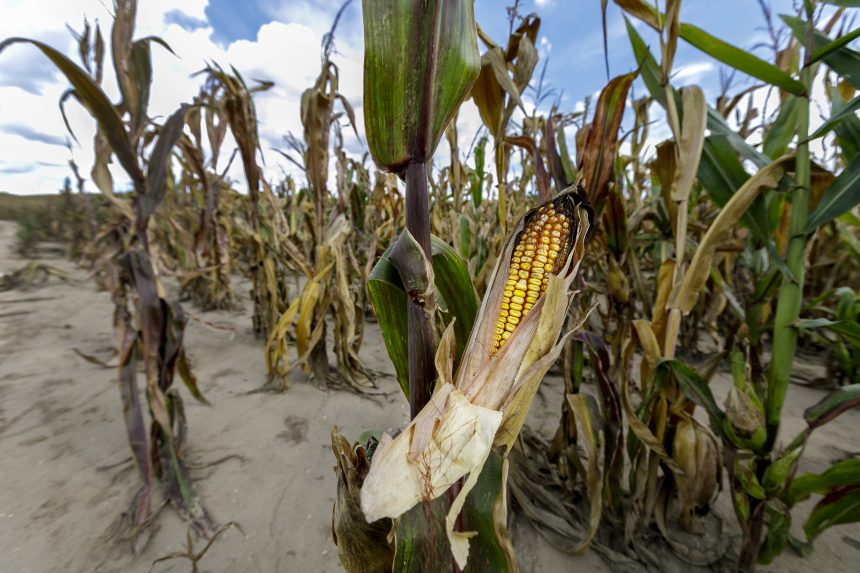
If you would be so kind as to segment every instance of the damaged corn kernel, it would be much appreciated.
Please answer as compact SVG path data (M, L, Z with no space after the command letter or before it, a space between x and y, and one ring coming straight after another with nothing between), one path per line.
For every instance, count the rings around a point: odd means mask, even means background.
M561 202L557 205L552 202L538 208L530 217L518 238L512 255L507 281L505 285L500 311L495 333L494 351L499 350L521 321L530 311L547 288L549 274L556 274L562 270L571 241L572 215L563 208Z

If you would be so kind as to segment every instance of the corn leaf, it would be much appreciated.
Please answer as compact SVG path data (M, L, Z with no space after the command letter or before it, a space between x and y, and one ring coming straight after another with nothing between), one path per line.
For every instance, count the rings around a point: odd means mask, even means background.
M820 61L837 51L849 45L854 40L860 37L860 28L857 28L852 31L839 38L821 46L815 48L806 64L808 66Z
M618 6L628 13L636 17L658 32L662 32L663 20L662 15L651 5L641 0L614 0Z
M401 516L395 534L395 554L392 573L419 573L425 571L433 573L449 573L452 569L452 557L446 535L445 524L450 503L447 497L443 495L431 501L420 503Z
M177 111L172 114L161 129L150 158L147 171L146 190L141 199L141 218L146 219L153 213L164 198L167 190L165 184L166 173L173 149L181 136L184 128L186 115L191 107L183 104Z
M803 84L775 66L753 55L748 51L740 49L713 36L701 29L690 24L680 24L680 34L683 39L705 53L726 64L744 73L778 87L790 93L800 96L806 93Z
M368 294L379 324L389 356L395 368L396 375L401 387L408 397L408 331L406 315L406 293L399 275L389 257L392 249L390 247L372 269L367 285ZM478 301L466 265L453 248L434 235L431 239L435 293L445 325L456 319L454 326L456 342L456 363L458 363L470 335L478 307Z
M516 571L516 560L507 526L507 503L506 488L508 472L508 459L497 451L493 451L488 458L475 487L468 495L462 513L462 530L467 531L476 531L478 535L471 540L470 545L469 559L465 573L491 571Z
M809 105L806 100L793 96L789 95L780 108L778 116L769 127L763 142L763 150L766 155L772 158L776 158L786 153L789 144L796 133L801 105Z
M833 392L814 405L808 408L804 412L804 418L811 429L817 428L829 422L848 410L860 406L860 383L843 387Z
M809 138L809 140L813 140L822 137L839 125L840 125L842 121L850 116L856 117L857 110L860 109L860 96L857 96L818 128Z
M838 488L829 493L817 504L808 517L803 528L808 540L812 541L822 532L830 527L841 524L860 522L860 484Z
M682 387L686 395L704 409L709 416L711 427L716 433L721 434L725 414L718 405L706 381L690 367L675 359L664 359L659 362L657 368L658 375L671 372Z
M30 43L39 49L66 77L73 87L77 98L98 122L114 153L122 166L135 184L142 185L143 174L138 165L134 151L128 139L126 130L122 120L116 109L101 89L90 77L87 73L62 54L53 48L39 41L23 38L9 38L0 43L0 54L9 46L16 43Z
M838 461L821 474L808 473L795 477L792 481L786 495L786 500L789 505L793 505L808 498L812 494L824 495L835 488L853 485L860 485L860 459L854 458Z
M860 88L860 54L846 46L842 46L822 57L821 60L856 88ZM807 22L801 18L785 15L780 16L803 46L806 42L806 36ZM816 29L813 33L813 52L823 49L833 41L825 34Z
M580 168L589 201L597 214L601 213L605 196L612 178L618 139L618 133L625 107L628 92L638 73L638 71L614 77L600 93L594 119L588 132Z
M575 421L577 433L577 443L583 448L587 463L585 476L589 507L589 529L587 534L573 551L575 553L582 553L588 548L598 529L601 520L603 491L601 484L602 473L599 465L603 447L602 432L599 426L600 416L597 404L593 397L586 394L567 394L566 399Z
M714 255L726 236L734 227L762 190L775 186L785 173L789 163L793 162L793 156L785 156L762 169L744 184L725 205L711 225L697 248L681 285L670 304L686 314L691 312L708 278Z
M666 93L661 84L661 73L660 68L644 41L633 26L625 19L629 36L636 61L639 63L641 76L652 98L666 108ZM770 159L750 145L733 130L722 116L714 108L707 106L707 127L713 135L722 135L728 138L730 142L737 152L760 167L767 165ZM673 88L672 92L677 99L678 96Z
M702 155L698 170L697 177L713 201L722 208L750 177L738 158L737 153L725 135L711 135L705 139ZM741 218L741 222L754 233L759 240L765 243L770 240L767 210L766 203L760 195L754 200L749 209Z
M659 103L662 107L666 108L666 93L661 84L661 71L659 66L646 44L635 28L625 16L625 22L635 58L640 68L640 74L652 98Z
M810 216L807 223L806 231L811 233L817 228L848 212L860 203L860 153L853 159L827 190L824 194L815 210Z
M688 86L680 89L682 103L683 119L680 134L676 134L677 140L677 165L672 183L671 196L672 201L677 202L687 201L692 190L700 161L704 140L707 113L704 94L701 88L697 86Z

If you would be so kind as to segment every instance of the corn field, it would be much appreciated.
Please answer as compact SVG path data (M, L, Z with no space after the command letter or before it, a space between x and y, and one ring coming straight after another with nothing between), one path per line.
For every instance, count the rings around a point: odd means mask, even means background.
M302 128L271 147L257 108L279 88L223 61L200 61L196 90L169 116L150 112L160 86L152 52L174 47L135 28L145 2L112 0L111 20L71 27L75 56L38 38L10 37L0 41L0 71L14 52L47 61L65 85L55 118L72 146L92 149L92 165L72 162L58 194L31 199L0 194L1 217L17 224L0 266L0 401L0 441L4 463L0 501L1 571L300 571L397 572L596 571L857 571L860 558L860 30L855 0L796 0L790 13L774 14L763 0L738 17L761 19L770 34L770 59L731 43L684 19L694 1L600 0L604 87L575 106L545 85L540 8L493 6L508 22L508 37L494 37L480 25L473 0L361 0L359 12L342 5L322 38L317 79L294 97ZM362 102L345 96L336 43L344 19L360 13L363 38ZM721 94L681 80L675 60L680 46L720 63ZM94 139L79 141L68 119L73 106L95 126ZM608 49L631 54L625 73L609 77ZM623 15L624 36L609 38L608 11ZM88 511L82 495L58 494L97 483ZM466 104L477 109L479 128L462 121ZM55 455L14 450L18 447L55 448ZM273 176L269 164L276 159L290 167ZM55 428L33 442L28 432Z

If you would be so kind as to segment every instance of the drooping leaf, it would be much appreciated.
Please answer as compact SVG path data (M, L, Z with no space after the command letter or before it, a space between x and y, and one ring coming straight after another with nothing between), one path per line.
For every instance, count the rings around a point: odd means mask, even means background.
M583 393L566 395L566 399L575 421L577 432L577 444L583 447L586 459L586 489L589 504L588 533L573 552L578 553L586 550L597 532L602 514L602 507L603 489L601 483L600 457L603 444L601 431L598 424L599 418L599 410L593 397Z
M671 191L671 199L675 202L687 201L692 190L702 153L706 123L706 107L704 93L699 86L686 86L680 90L683 118L680 134L676 134L677 156L677 165Z
M105 136L109 142L112 150L122 166L136 184L142 184L143 174L139 166L133 149L128 139L126 130L122 120L116 109L101 89L90 77L87 73L62 54L53 48L39 41L23 38L9 38L0 43L0 54L9 46L16 43L29 43L40 49L63 74L72 85L76 97L99 123Z
M705 138L701 160L698 171L697 177L713 201L721 208L725 206L737 190L741 188L750 176L746 171L738 158L737 153L725 135L712 135ZM764 199L760 196L755 199L741 219L742 223L753 232L760 241L765 242L769 240L767 208Z
M662 32L663 21L662 16L652 5L641 0L614 0L616 4L628 13L636 17L648 25L657 32Z

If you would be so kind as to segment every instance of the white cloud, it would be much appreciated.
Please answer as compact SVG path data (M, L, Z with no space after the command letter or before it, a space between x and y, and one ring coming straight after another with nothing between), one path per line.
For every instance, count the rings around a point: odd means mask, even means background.
M710 74L715 68L714 63L705 61L703 62L696 62L680 66L673 71L672 76L672 81L675 86L698 83L706 74Z
M268 149L270 143L278 143L290 131L301 137L299 99L302 91L312 85L320 70L320 43L340 3L332 1L320 9L300 0L272 4L272 21L261 26L254 41L240 40L223 47L211 41L212 27L182 28L174 16L165 22L164 14L178 9L175 0L151 0L139 3L136 36L159 35L172 47L178 58L155 44L152 49L154 74L149 115L164 118L182 103L191 101L199 90L201 78L191 76L210 62L235 67L247 81L258 79L275 81L275 88L255 97L267 176L280 178L282 165L289 173L296 170ZM69 172L66 163L73 156L86 175L92 164L93 119L76 103L71 100L66 107L73 130L81 143L71 153L59 143L67 138L57 103L68 84L32 46L12 46L0 56L0 190L26 194L53 192ZM65 25L80 29L85 15L102 26L102 33L108 41L111 21L107 0L42 0L37 11L27 0L0 0L0 38L16 35L44 40L78 62L77 49ZM363 119L360 100L362 92L362 49L360 42L355 42L356 33L338 35L334 60L340 71L340 91L354 104L360 131L363 136ZM179 5L183 15L197 21L205 21L208 0L185 0ZM114 102L118 97L108 50L105 63L105 92ZM347 149L361 150L351 130L343 130ZM111 167L118 188L128 183L125 175L115 165ZM231 175L242 188L244 180L239 161L234 163Z

